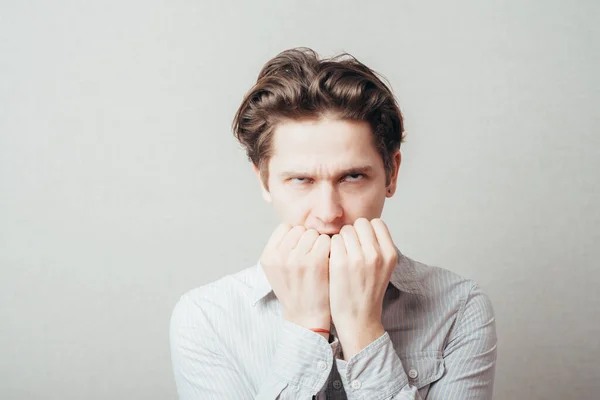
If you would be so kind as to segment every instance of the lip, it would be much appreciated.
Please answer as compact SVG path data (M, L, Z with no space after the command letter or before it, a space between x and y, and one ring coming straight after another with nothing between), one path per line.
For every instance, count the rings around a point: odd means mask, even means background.
M339 231L322 231L318 233L323 234L325 234L329 236L329 237L333 237L332 236L339 233Z
M331 237L334 235L339 233L341 228L337 229L323 229L311 228L317 230L318 233L321 234L325 234Z

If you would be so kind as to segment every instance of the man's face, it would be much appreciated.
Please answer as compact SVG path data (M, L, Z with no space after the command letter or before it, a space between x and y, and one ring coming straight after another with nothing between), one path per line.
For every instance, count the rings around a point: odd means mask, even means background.
M395 166L390 184L386 187L386 177L382 158L373 143L373 134L369 124L365 122L346 121L332 118L326 118L319 120L290 121L277 125L272 140L272 156L269 163L268 191L263 187L263 196L268 202L272 203L281 220L293 226L302 225L309 229L316 229L319 233L330 234L339 233L342 226L353 224L356 219L364 217L370 220L381 216L385 199L394 193L400 158L399 151L394 156Z

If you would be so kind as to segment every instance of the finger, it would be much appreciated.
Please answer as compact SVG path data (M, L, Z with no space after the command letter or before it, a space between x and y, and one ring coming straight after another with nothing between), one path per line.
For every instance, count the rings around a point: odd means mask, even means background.
M330 258L339 260L347 257L346 249L343 237L339 234L336 234L331 237L330 252Z
M279 250L285 253L289 253L297 245L300 238L307 230L302 226L295 226L288 232L282 240L278 247Z
M354 225L355 231L364 253L375 251L378 252L379 248L377 238L372 225L367 218L360 218L355 221Z
M267 243L266 248L273 249L278 247L285 236L292 228L292 226L286 223L282 223L277 226L272 233Z
M306 254L310 252L315 242L319 236L319 232L314 229L308 229L302 235L298 243L293 250L299 254Z
M345 247L346 253L349 259L358 260L363 259L363 254L359 239L353 226L351 225L344 225L340 231L340 235L343 239Z
M371 221L380 249L387 259L397 259L397 251L388 228L386 224L380 219L376 218Z
M311 250L310 249L310 254L317 258L324 257L329 255L331 244L331 239L327 234L322 234L317 237Z

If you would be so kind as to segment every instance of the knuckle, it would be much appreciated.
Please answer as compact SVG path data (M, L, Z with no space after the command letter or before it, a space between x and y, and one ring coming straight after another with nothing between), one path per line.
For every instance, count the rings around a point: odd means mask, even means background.
M355 226L360 225L364 225L365 223L369 223L368 219L364 217L360 217L356 219L354 224Z
M319 234L317 230L310 228L312 229L307 229L304 233L305 236L312 237L318 236Z
M395 265L398 263L399 259L399 257L396 251L394 251L388 258L388 262L393 265Z
M381 254L374 249L367 251L365 255L365 260L367 264L372 265L377 265L381 264L383 260Z
M385 228L385 225L383 221L379 218L374 218L376 219L371 220L370 225L374 228L380 229Z
M348 234L353 231L353 226L351 225L345 225L341 228L340 233L341 235ZM336 236L335 234L334 236Z
M288 233L288 235L290 235L294 236L303 234L305 230L305 228L301 226L294 226Z

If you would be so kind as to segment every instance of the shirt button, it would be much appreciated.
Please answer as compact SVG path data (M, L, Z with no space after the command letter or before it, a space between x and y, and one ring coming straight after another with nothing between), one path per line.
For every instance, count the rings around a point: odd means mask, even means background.
M355 380L351 382L351 387L354 389L360 389L361 385L360 381L356 380Z
M411 379L416 379L418 376L418 371L415 369L410 369L408 374Z
M322 361L320 361L317 363L317 367L322 370L324 370L328 367L327 366L326 362Z
M342 385L341 381L337 380L336 379L333 383L333 385L334 389L339 390L342 386Z

